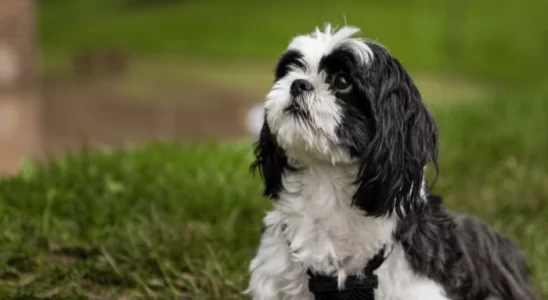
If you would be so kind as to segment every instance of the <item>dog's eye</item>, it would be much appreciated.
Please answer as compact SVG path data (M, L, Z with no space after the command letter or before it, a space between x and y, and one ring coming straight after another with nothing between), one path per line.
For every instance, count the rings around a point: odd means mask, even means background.
M349 80L343 75L339 75L335 77L333 81L333 84L336 89L340 91L348 89L350 86L351 85Z

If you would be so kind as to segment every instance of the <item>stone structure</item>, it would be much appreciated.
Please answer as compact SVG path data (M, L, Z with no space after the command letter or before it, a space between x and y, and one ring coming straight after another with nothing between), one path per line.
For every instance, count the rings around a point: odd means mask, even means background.
M17 171L22 157L34 157L41 152L41 103L38 96L36 61L35 16L36 5L35 0L0 0L0 7L0 174L11 174Z

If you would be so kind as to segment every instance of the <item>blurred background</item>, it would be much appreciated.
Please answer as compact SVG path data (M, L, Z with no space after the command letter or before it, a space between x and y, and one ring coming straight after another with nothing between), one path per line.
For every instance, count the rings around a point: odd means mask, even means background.
M304 1L274 0L0 0L0 227L0 299L241 299L248 280L248 265L258 246L262 218L272 202L261 199L262 183L247 170L253 158L246 117L251 108L262 103L273 82L273 67L293 36L310 32L326 23L361 27L361 35L386 45L412 75L439 125L441 137L440 178L434 190L449 208L476 215L516 241L528 259L534 282L544 299L548 299L548 71L548 0L372 0ZM41 162L54 158L49 164L38 164L25 158L35 158Z
M408 68L428 103L451 103L481 99L516 88L526 88L545 83L547 79L548 24L544 15L548 7L548 2L540 0L516 1L425 0L309 1L92 0L1 0L0 7L0 76L3 103L0 107L1 168L6 171L16 170L21 156L49 157L80 147L83 142L89 145L118 145L143 142L153 139L229 139L246 135L245 115L252 105L261 103L272 82L272 70L278 57L293 36L308 32L328 22L338 25L347 24L360 27L362 36L384 43Z

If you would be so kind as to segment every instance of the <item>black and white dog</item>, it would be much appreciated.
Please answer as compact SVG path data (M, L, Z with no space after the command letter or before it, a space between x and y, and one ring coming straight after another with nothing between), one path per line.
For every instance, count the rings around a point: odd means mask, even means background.
M480 300L484 299L515 300L537 299L536 293L530 285L526 263L518 247L477 219L446 212L439 197L428 194L423 171L430 161L437 168L437 127L411 78L397 59L378 43L351 37L360 30L348 26L335 31L328 24L325 30L295 37L281 57L275 70L275 83L266 98L262 128L255 150L256 160L252 167L260 171L264 182L264 195L274 199L274 209L264 217L264 230L257 253L250 265L250 281L246 294L257 300L286 300L329 299L312 290L311 278L331 279L336 289L343 291L350 285L371 284L375 300ZM371 260L377 260L376 266L368 270ZM374 284L366 280L371 274L375 280Z

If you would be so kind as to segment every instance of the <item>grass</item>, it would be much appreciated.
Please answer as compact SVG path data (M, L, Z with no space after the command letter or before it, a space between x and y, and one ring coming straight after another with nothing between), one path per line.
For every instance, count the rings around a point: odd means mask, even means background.
M163 1L159 4L137 5L131 0L41 0L39 14L39 40L45 59L55 55L68 55L74 51L87 48L118 47L147 56L157 57L168 54L209 59L274 61L294 35L309 32L316 26L329 22L341 25L346 23L361 27L363 35L387 45L409 68L421 71L439 73L461 73L466 77L486 78L516 85L543 81L548 77L544 71L548 66L545 54L548 47L548 21L542 13L548 9L548 2L539 0L515 1L511 0L495 1L416 0L412 1L376 0L359 2L344 0L335 3L285 0L272 2L244 0L234 1L221 0L207 1Z
M241 299L240 293L246 284L248 263L255 251L261 229L260 220L270 205L269 201L262 199L260 181L249 174L248 166L252 159L249 140L222 144L213 142L200 144L156 143L141 148L84 150L80 153L56 159L43 167L27 161L19 175L0 181L0 299L168 299L181 296L185 299ZM442 194L450 208L475 214L517 241L527 255L535 283L544 297L548 297L548 240L546 233L548 222L548 141L545 137L548 126L548 90L537 93L514 95L479 102L432 106L442 134L441 177L434 191Z

